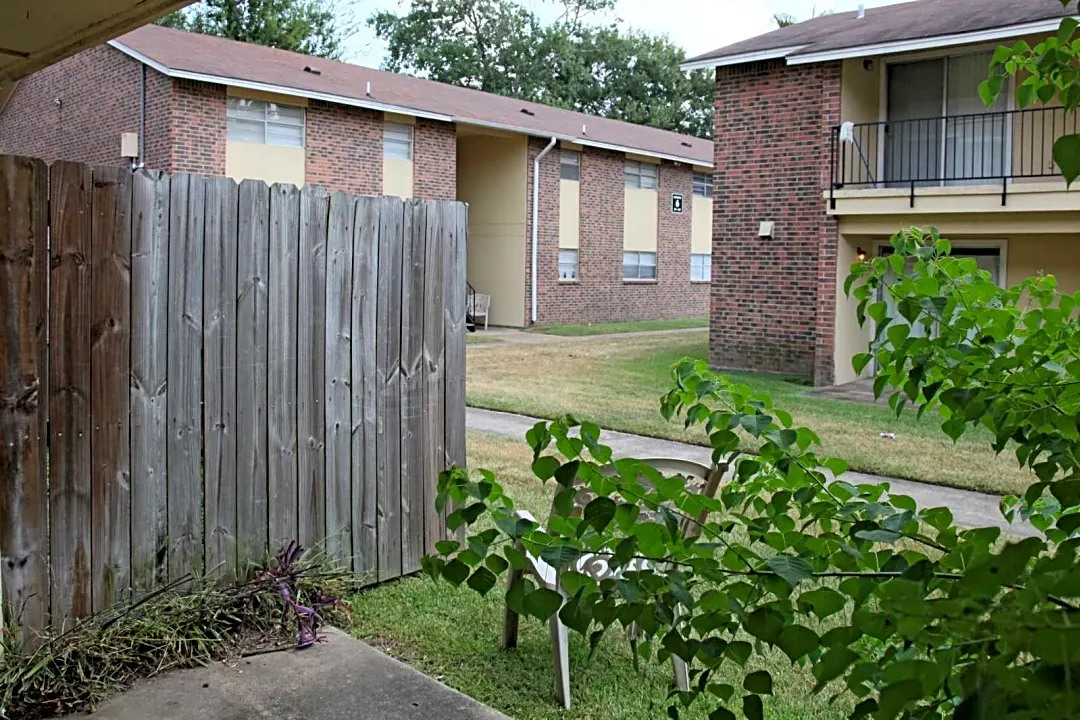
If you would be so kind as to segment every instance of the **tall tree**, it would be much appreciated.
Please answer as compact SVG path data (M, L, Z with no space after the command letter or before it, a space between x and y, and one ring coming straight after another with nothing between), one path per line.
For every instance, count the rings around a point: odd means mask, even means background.
M343 42L353 30L344 13L335 0L202 0L192 7L175 12L160 19L157 23L165 26L288 50L305 54L337 59L341 56Z
M590 15L613 8L613 0L562 0L563 12L555 23L546 24L513 0L414 0L408 13L380 12L368 20L378 36L388 42L387 70L410 72L443 82L704 137L711 135L713 82L708 72L700 70L686 76L678 67L685 53L665 37L621 30L617 25L599 26L588 23Z

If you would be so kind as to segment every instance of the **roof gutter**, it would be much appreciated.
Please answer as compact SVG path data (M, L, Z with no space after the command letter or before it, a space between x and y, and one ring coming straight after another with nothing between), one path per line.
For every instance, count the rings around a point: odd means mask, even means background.
M172 69L113 39L107 44L168 77L228 86L293 97L325 101L331 103L440 121L498 130L535 137L550 138L552 133L451 115L434 113L413 108L369 100L362 100L346 96L307 90L222 76ZM584 137L555 135L557 139L585 146L637 154L687 164L713 168L710 161L599 142Z
M531 324L537 323L538 313L537 265L538 259L538 220L539 198L539 184L540 162L554 147L558 139L552 135L548 144L536 157L533 164L532 197L531 230Z

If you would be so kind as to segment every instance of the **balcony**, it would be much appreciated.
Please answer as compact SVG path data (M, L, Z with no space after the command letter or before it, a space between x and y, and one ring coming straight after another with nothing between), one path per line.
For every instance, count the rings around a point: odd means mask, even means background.
M831 128L830 184L827 194L830 211L837 211L837 200L863 197L904 198L909 208L916 207L916 198L922 195L953 198L968 196L1000 196L1000 207L1005 207L1016 193L1034 194L1063 191L1064 185L1051 155L1054 142L1062 135L1080 133L1080 117L1057 107L841 125ZM1075 209L1071 197L1062 209ZM1046 203L1044 196L1031 209Z

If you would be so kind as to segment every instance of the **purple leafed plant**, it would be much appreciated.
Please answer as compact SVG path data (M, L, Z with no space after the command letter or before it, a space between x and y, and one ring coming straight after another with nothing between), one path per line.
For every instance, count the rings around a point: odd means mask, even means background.
M297 565L305 550L293 539L277 555L274 567L264 572L264 577L271 582L284 601L287 611L291 610L296 618L298 630L298 640L297 649L307 649L316 643L319 618L318 611L323 608L332 607L339 603L336 599L325 596L318 598L309 605L300 604L296 599L299 594L297 588L300 572Z

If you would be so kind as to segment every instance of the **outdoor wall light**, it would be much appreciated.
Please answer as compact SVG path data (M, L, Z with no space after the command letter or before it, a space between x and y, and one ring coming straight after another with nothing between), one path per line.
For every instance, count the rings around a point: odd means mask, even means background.
M859 247L857 249L857 258L859 262L864 262L867 258L867 253L863 248Z

